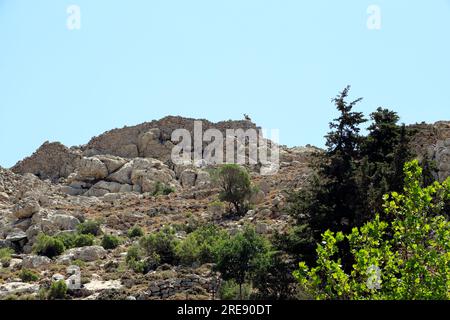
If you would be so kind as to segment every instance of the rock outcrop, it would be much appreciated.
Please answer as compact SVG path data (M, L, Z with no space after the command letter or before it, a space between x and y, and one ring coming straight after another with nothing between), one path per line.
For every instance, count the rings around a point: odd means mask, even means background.
M434 124L427 124L423 123L410 126L416 133L413 138L411 145L411 147L416 154L421 158L427 156L429 160L434 161L437 167L437 178L442 181L450 176L450 122L445 121L441 121Z

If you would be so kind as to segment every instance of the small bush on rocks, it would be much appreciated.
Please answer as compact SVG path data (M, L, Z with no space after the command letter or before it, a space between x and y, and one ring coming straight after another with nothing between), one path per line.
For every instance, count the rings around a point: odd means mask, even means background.
M38 280L39 280L39 275L36 273L30 270L26 269L22 269L19 276L22 281L25 282L34 282Z
M101 234L100 221L88 220L78 225L77 229L80 234L90 234L94 236L97 236Z
M108 250L117 248L121 242L119 237L112 235L105 235L102 240L101 246L102 245L104 249Z
M14 252L12 249L8 248L4 248L0 249L0 266L7 267L9 266L11 258L11 256Z
M63 253L65 249L64 243L60 240L56 238L43 234L39 234L35 243L33 247L33 251L39 255L46 256L50 258L52 258L59 255Z
M62 300L66 298L68 288L64 280L59 280L61 281L54 282L50 287L47 293L47 298L50 300Z
M143 229L138 226L134 226L133 228L129 229L128 233L128 237L131 238L138 238L143 236L144 234Z

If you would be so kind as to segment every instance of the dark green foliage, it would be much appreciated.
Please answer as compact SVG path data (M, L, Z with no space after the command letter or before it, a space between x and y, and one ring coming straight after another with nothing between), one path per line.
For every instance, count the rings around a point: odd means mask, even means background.
M234 214L239 215L244 215L248 208L248 201L253 193L253 190L248 172L241 166L234 164L225 164L219 168L215 174L215 177L222 190L219 195L219 199L222 201L229 202L234 207Z
M176 251L177 257L180 263L189 266L195 263L199 263L201 264L214 262L216 257L216 252L219 245L229 237L227 233L216 226L212 225L208 225L200 228L189 234L187 238L177 244Z
M304 190L292 193L289 202L289 211L297 220L297 227L278 239L277 246L281 248L290 247L285 251L291 253L295 250L305 261L312 262L316 254L314 248L315 244L321 241L321 235L325 230L350 232L354 226L359 226L374 217L375 213L382 209L382 196L389 191L402 191L404 178L403 167L406 161L410 160L409 142L411 134L404 126L398 126L399 117L396 113L387 109L378 108L371 116L372 122L368 129L368 135L365 137L360 134L360 125L366 121L361 112L354 112L353 108L361 99L348 103L346 100L349 92L348 86L333 102L341 115L330 124L331 131L326 137L327 152L316 155L313 165L315 174L312 178L308 187ZM345 257L349 256L348 247L348 242L344 241L340 245L339 251L342 256L344 267L349 267L353 262Z
M176 256L175 249L179 241L175 236L175 231L170 227L165 227L158 232L150 234L140 239L139 243L145 252L147 256L151 256L158 255L161 263L165 263L172 264L176 261Z
M270 253L271 249L270 244L264 237L258 235L253 227L246 226L245 229L229 239L221 242L217 250L216 270L222 274L222 278L226 281L233 280L240 286L240 298L243 298L242 286L246 281L251 279L255 272L263 266L267 265L270 258Z
M241 286L238 284L233 280L229 280L227 281L223 281L220 286L219 293L220 299L223 300L249 300L251 296L252 288L250 284L246 283Z
M77 229L80 234L90 234L94 236L97 236L101 234L100 222L92 220L90 220L83 222L84 223L78 225Z
M65 233L62 233L55 237L59 240L62 241L66 249L74 248L79 247L92 246L94 242L95 237L93 235L89 234L66 233Z
M34 282L38 280L39 280L39 275L36 273L30 270L26 269L22 269L19 276L22 281L25 282Z
M101 244L103 248L108 250L117 248L121 242L119 237L112 235L105 235L102 240Z
M50 287L47 293L47 298L50 300L62 300L66 298L67 292L67 286L64 280L59 280L61 281L54 282Z
M293 275L293 272L297 267L296 263L286 255L280 252L272 252L267 260L265 258L265 264L259 264L252 278L253 287L258 290L253 296L253 298L261 300L285 300L296 299L297 291L297 283Z
M41 233L42 234L39 234L35 243L33 247L34 252L35 252L39 255L46 256L50 258L52 258L59 255L63 253L65 249L64 243L60 240L54 237L49 236Z
M135 226L129 230L128 233L128 237L131 238L139 238L143 236L144 234L143 230L139 226Z

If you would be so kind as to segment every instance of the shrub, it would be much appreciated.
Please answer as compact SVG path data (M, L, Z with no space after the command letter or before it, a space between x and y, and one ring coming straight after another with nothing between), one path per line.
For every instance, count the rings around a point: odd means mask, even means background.
M77 226L77 229L80 234L86 234L84 235L90 234L94 236L97 236L101 234L100 222L92 220L89 220L82 223Z
M47 298L50 300L60 300L65 299L67 292L67 286L64 280L59 280L61 281L54 282L50 287L47 293Z
M66 249L79 247L92 246L94 242L95 238L93 235L89 234L64 233L62 233L55 237L58 239L63 242Z
M165 227L157 233L153 233L142 238L139 242L140 245L148 256L154 256L156 253L160 258L160 262L163 263L174 264L176 256L175 252L175 248L179 241L175 237L175 231L170 227Z
M33 251L39 255L46 256L50 258L52 258L59 255L63 253L65 249L64 243L60 240L58 239L41 233L41 234L38 235L36 242L33 247Z
M145 274L152 270L156 269L160 262L159 256L155 252L151 256L145 257L142 248L138 245L133 245L128 250L126 258L126 262L129 268L136 272Z
M227 232L214 225L210 225L201 227L189 234L187 238L177 244L176 251L177 257L181 264L189 266L196 262L203 264L206 263L211 263L215 261L216 251L221 242L226 240L228 236Z
M22 281L25 282L34 282L38 280L39 279L39 275L36 273L30 270L26 269L22 269L19 276Z
M103 248L108 250L110 249L114 249L118 247L120 243L120 238L116 237L118 236L110 235L105 235L102 240L101 246L102 244Z
M164 195L168 195L175 192L175 190L173 187L169 186L166 185L158 181L155 186L155 189L152 194L154 196Z
M143 229L138 226L134 226L133 228L129 229L128 233L128 237L131 238L138 238L143 236L144 234Z
M11 259L11 255L15 252L12 249L8 248L1 248L0 251L0 265L4 267L8 267Z
M89 234L79 234L78 236L77 234L74 240L74 247L81 247L92 246L94 243L95 238L93 235Z
M222 201L228 202L233 205L235 215L242 215L246 213L248 206L248 201L253 193L253 190L248 172L241 166L234 164L225 164L218 169L214 176L222 190L219 195L219 199Z

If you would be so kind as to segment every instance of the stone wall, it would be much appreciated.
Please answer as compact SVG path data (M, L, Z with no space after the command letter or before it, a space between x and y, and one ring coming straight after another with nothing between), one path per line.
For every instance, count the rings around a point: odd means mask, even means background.
M211 293L214 288L215 283L214 279L209 278L205 278L195 274L191 274L182 278L176 278L164 280L160 280L150 283L148 294L151 297L157 298L166 299L177 294L183 293L194 288L199 287Z

